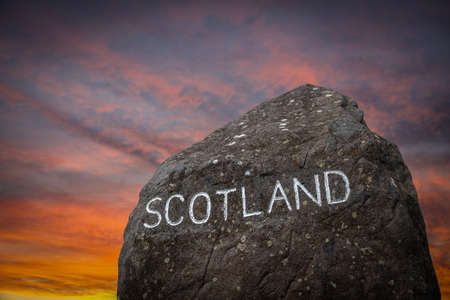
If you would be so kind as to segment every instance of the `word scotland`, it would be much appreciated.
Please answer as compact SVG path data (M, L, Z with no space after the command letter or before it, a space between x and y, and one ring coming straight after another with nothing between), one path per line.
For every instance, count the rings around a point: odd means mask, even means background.
M342 171L336 170L323 172L323 178L327 203L330 205L346 202L350 194L350 184L348 178ZM202 224L207 223L211 215L211 196L205 192L199 192L192 196L189 201L188 206L189 220L195 224ZM235 187L216 191L215 194L223 199L223 217L226 222L228 215L228 196L232 193L240 193L242 204L242 214L243 218L261 215L263 211L249 211L247 208L247 203L245 186L241 186L239 190ZM322 206L322 200L319 175L314 175L315 189L315 195L304 186L295 176L292 181L295 200L295 207L298 211L301 205L300 196L302 192L310 199L319 206ZM175 216L171 211L171 203L175 201L186 202L184 196L180 194L174 194L167 199L164 206L164 218L166 223L171 226L177 226L184 222L184 216ZM275 202L282 201L289 211L293 209L284 189L279 180L276 180L272 194L267 209L267 213L271 214ZM342 199L332 199L332 193L330 188L329 179L330 175L340 176L340 183L345 185L345 194ZM160 197L155 197L146 203L146 211L150 214L156 216L157 221L150 224L146 223L142 224L147 228L154 228L159 226L163 219L162 213L152 207L153 203L164 200ZM197 218L194 210L194 206L197 201L204 201L206 204L205 213L203 218Z

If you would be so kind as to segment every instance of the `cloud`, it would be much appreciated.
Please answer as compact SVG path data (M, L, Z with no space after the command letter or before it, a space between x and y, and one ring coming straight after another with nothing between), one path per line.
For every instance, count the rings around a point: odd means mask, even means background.
M14 290L18 291L24 289L39 292L56 293L61 295L88 294L94 291L109 291L114 288L116 277L116 263L121 243L121 233L129 211L113 204L81 202L73 201L69 198L54 198L50 201L42 199L35 201L28 199L15 199L15 204L1 202L2 228L0 235L1 254L0 271L2 278L0 289ZM31 278L40 278L40 280L28 280ZM22 274L28 274L26 278Z
M0 85L0 93L7 101L13 105L17 105L24 104L29 105L38 111L51 121L62 127L69 132L79 135L99 143L136 157L149 164L154 167L160 165L162 158L156 150L150 151L142 149L138 149L132 144L125 142L123 138L115 137L111 135L105 134L105 130L101 128L90 127L86 125L84 121L66 113L56 110L44 103L23 94L19 90L14 90L4 85ZM167 138L158 137L157 135L150 133L145 142L150 142L159 147L171 150L178 149L176 145L177 141L171 140ZM145 134L133 132L128 128L124 128L121 132L125 131L129 134L140 135L141 139Z
M115 289L115 261L126 216L136 203L138 190L165 158L204 138L208 133L259 103L304 83L311 83L333 88L356 99L363 110L370 128L398 144L414 178L428 230L431 250L443 292L449 294L448 238L448 198L449 150L449 70L450 65L448 4L444 2L429 4L413 1L406 6L398 3L340 1L338 5L324 6L318 2L266 1L258 3L231 1L216 3L208 1L148 2L44 3L1 3L0 16L0 124L4 129L0 135L0 211L3 215L0 237L3 251L9 251L0 265L0 274L9 279L1 287L62 294ZM83 278L93 278L90 284Z

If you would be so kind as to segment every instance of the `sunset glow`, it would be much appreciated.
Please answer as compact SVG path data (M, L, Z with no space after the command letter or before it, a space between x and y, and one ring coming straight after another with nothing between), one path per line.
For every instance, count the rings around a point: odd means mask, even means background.
M335 7L293 2L218 2L150 1L145 5L126 2L31 2L27 4L11 1L0 4L0 223L0 299L115 299L118 257L128 216L137 203L139 191L163 161L260 103L305 83L315 84L334 89L355 99L363 111L369 128L397 144L412 174L427 228L429 246L443 297L450 299L450 104L449 7L444 1L428 5L408 1L408 6L374 2L366 5L340 1Z

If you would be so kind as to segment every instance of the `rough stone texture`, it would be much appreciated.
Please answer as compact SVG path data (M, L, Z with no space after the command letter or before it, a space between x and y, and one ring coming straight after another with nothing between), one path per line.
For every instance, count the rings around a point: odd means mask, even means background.
M259 105L238 119L215 131L202 141L166 160L141 191L138 205L130 216L124 235L124 242L119 261L118 295L120 299L277 299L281 298L336 299L440 299L440 292L428 250L425 227L410 174L396 146L368 129L363 119L363 113L352 99L327 88L304 85ZM351 193L346 203L327 204L323 171L340 170L349 178ZM188 214L191 197L198 192L207 192L211 198L211 215L207 223L199 225L192 222ZM319 206L300 190L300 209L296 210L293 177L297 178L315 195L314 174L319 175L323 206ZM268 208L277 179L281 183L292 208L290 212L285 201L276 201L270 214ZM345 184L339 176L329 175L332 199L343 198ZM182 193L186 201L175 199L170 204L169 217L174 221L185 217L179 226L168 226L164 216L164 206L169 196ZM156 224L157 216L146 211L147 202L158 195L163 200L152 202L150 208L161 212L162 220L158 227L149 229L142 224ZM264 211L261 215L243 218L241 186L246 190L247 212ZM198 220L205 216L206 200L201 197L195 202L194 213ZM237 188L228 197L228 220L224 220L224 197L215 191L229 188Z

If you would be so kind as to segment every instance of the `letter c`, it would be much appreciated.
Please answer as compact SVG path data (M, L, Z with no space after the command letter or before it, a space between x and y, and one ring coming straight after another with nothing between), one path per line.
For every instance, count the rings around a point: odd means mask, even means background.
M172 222L169 217L169 211L170 201L174 198L179 198L181 202L185 202L183 201L185 200L183 196L179 194L174 194L176 195L173 195L169 198L168 199L165 206L165 218L168 224L172 226L176 226L180 224L183 221L184 217L182 216L177 220L179 221Z

